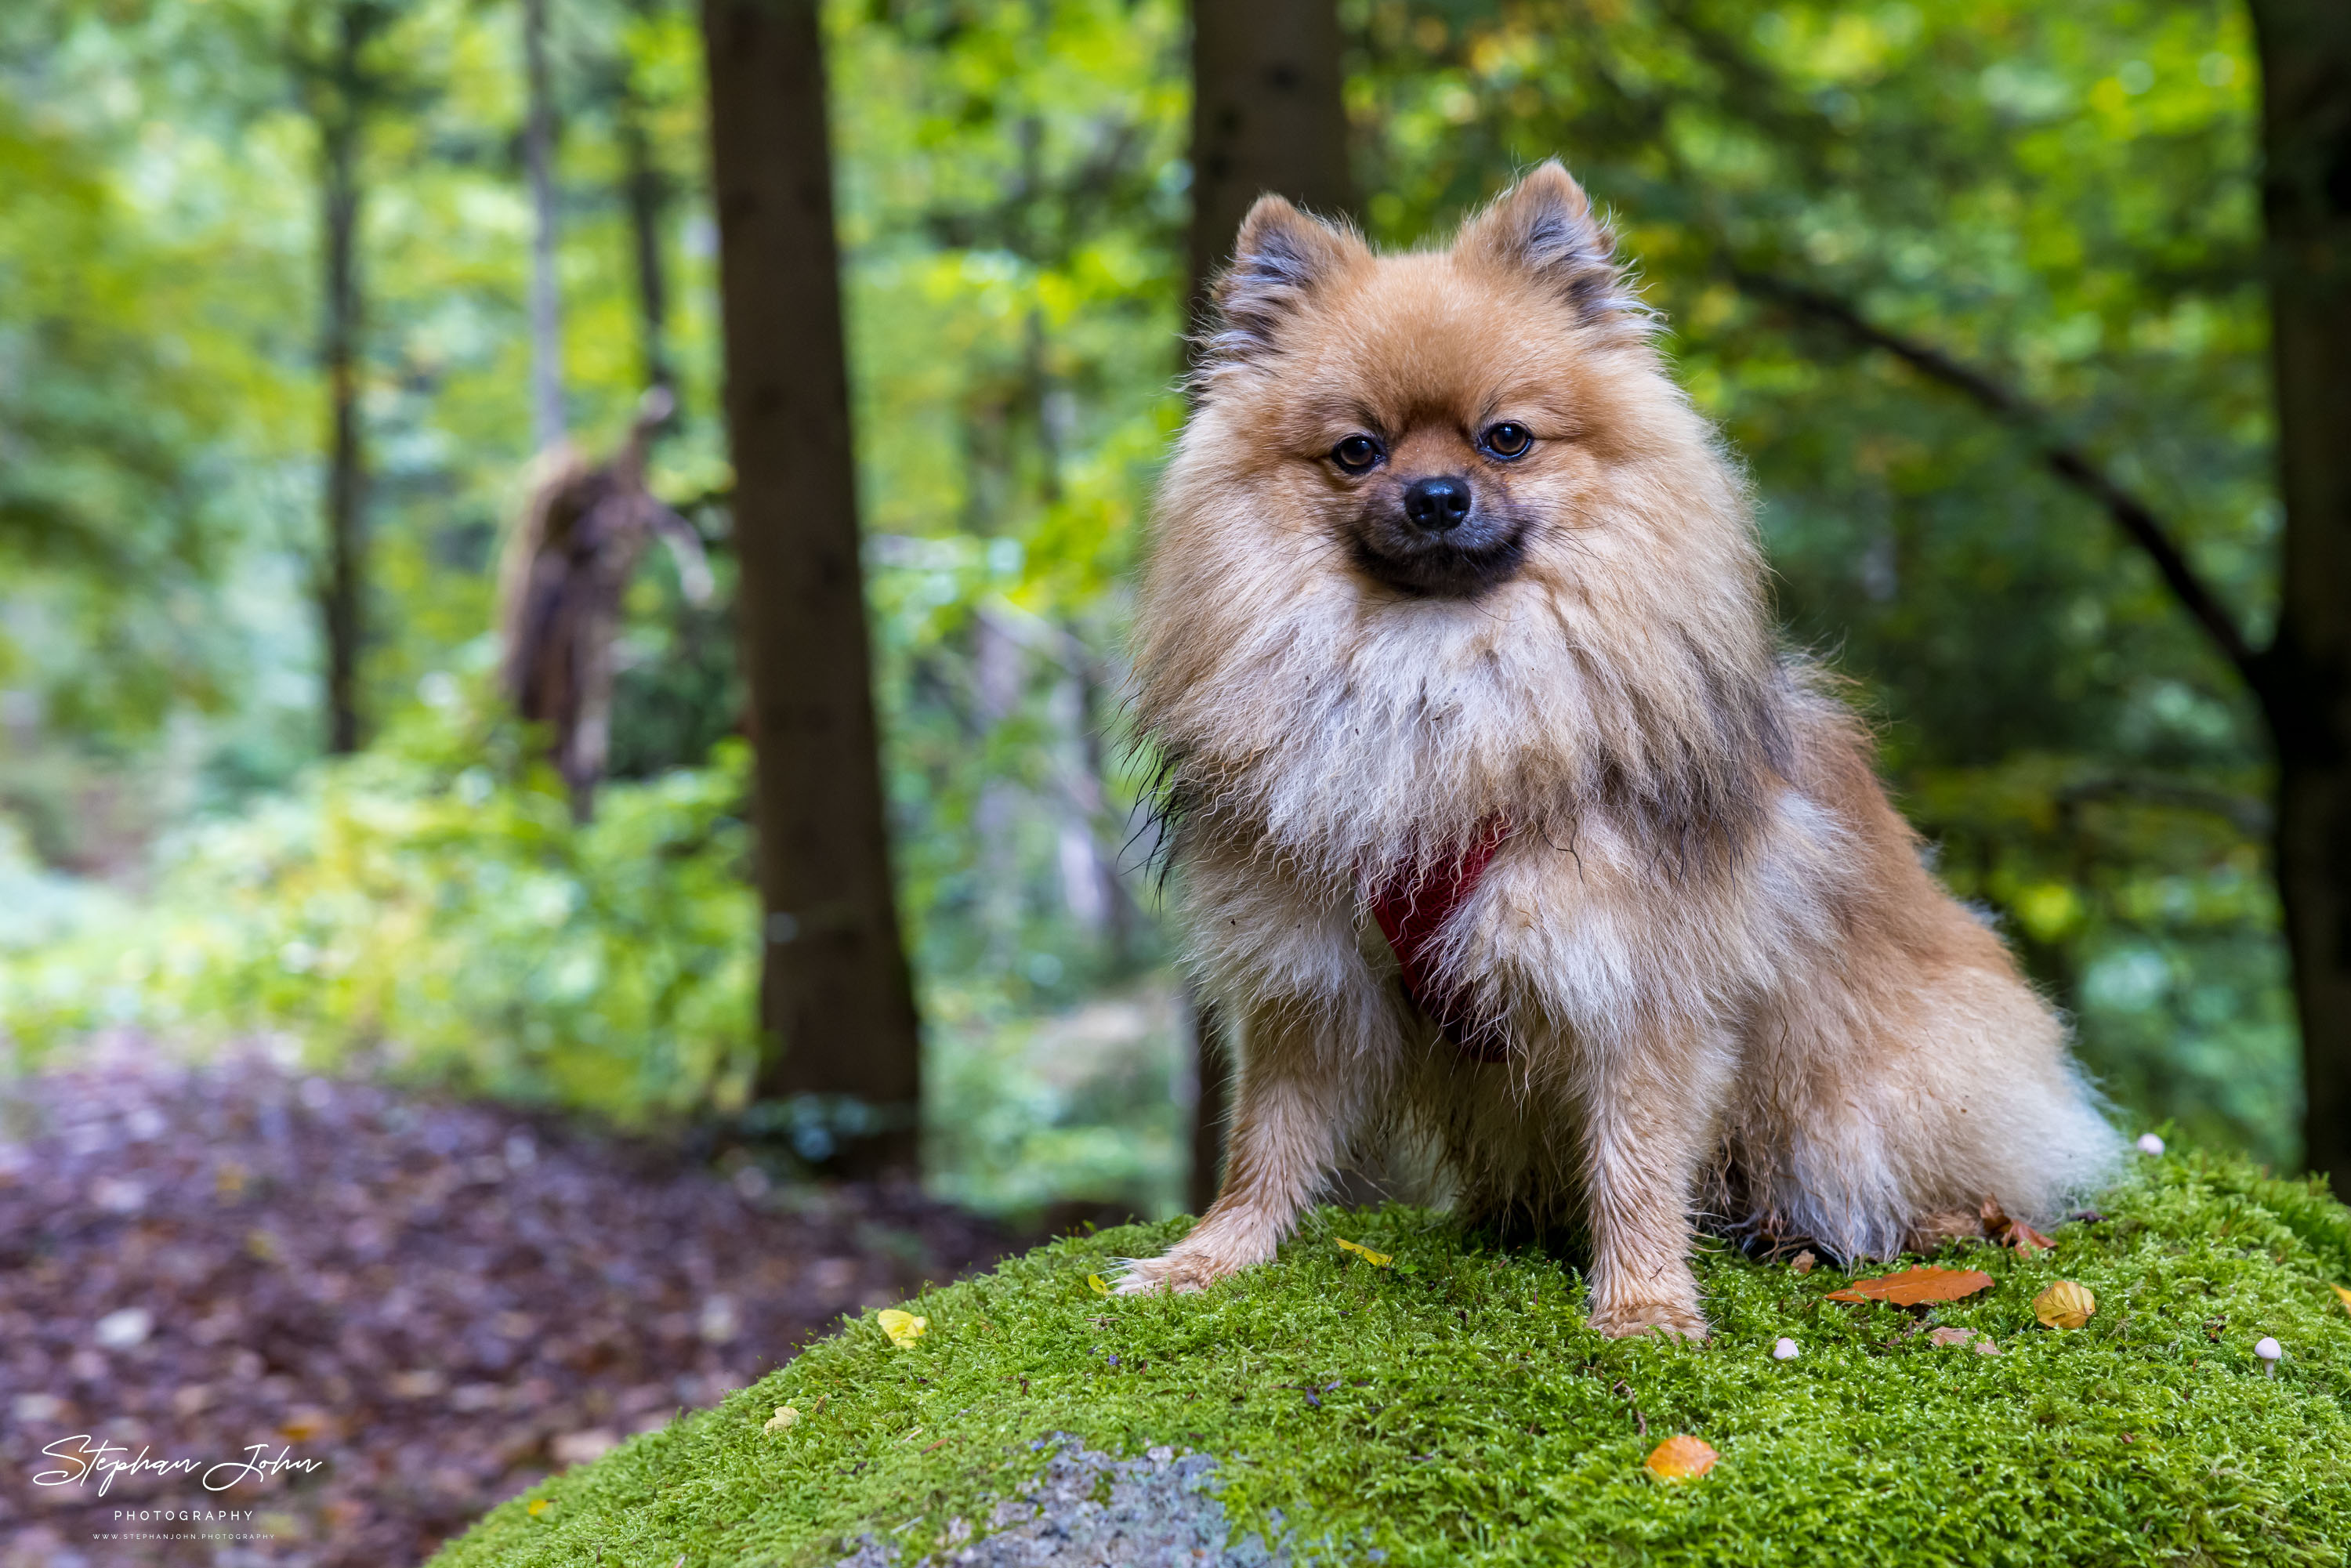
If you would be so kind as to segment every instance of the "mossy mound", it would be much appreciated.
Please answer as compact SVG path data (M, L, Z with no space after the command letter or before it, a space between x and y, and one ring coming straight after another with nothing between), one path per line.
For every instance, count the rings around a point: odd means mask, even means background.
M2340 1563L2351 1542L2351 1319L2332 1286L2351 1278L2351 1214L2312 1184L2269 1179L2233 1159L2150 1159L2038 1258L1976 1245L1938 1257L1993 1274L1991 1290L1933 1310L1826 1301L1850 1276L1710 1253L1699 1267L1716 1337L1707 1344L1602 1339L1585 1327L1579 1274L1546 1253L1495 1248L1418 1210L1323 1211L1272 1264L1193 1297L1103 1298L1092 1279L1180 1235L1186 1221L1063 1241L907 1304L928 1331L901 1349L868 1316L726 1403L559 1477L497 1510L434 1560L440 1568L602 1563L611 1568L901 1562L1383 1562L1388 1563ZM1660 1438L1698 1435L1721 1452L1712 1473L1673 1485L1652 1479L1642 1461ZM2099 1309L2085 1328L2052 1332L2033 1322L2032 1296L2061 1278L2090 1287ZM1090 1511L1092 1549L1052 1555L1053 1509ZM1998 1343L1998 1356L1934 1343L1933 1326L1973 1328ZM1153 1511L1182 1517L1183 1540L1151 1536ZM1342 1236L1394 1257L1384 1268L1335 1244ZM2273 1375L2253 1351L2264 1335L2285 1347ZM1105 1548L1115 1517L1144 1521ZM798 1419L766 1429L780 1405Z

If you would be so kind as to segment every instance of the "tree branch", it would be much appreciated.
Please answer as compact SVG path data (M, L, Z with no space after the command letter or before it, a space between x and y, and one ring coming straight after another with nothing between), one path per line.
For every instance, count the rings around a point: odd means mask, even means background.
M2151 507L2105 470L2086 451L2054 435L2054 419L2016 390L1935 347L1904 336L1871 321L1849 302L1802 284L1732 266L1729 276L1741 289L1836 329L1855 342L1890 353L1928 378L1964 393L1991 413L2021 430L2035 444L2043 465L2053 476L2095 500L2126 536L2149 559L2168 589L2262 701L2268 706L2270 663L2265 653L2251 646L2235 619L2191 565Z

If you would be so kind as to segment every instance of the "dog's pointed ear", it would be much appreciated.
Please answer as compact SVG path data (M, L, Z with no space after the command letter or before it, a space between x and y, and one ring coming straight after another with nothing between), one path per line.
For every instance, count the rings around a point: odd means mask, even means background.
M1266 194L1255 202L1239 228L1232 261L1215 282L1212 298L1217 318L1207 346L1211 361L1238 362L1260 356L1274 348L1282 326L1316 290L1368 252L1353 233L1318 220L1279 195Z
M1466 225L1456 245L1456 253L1532 275L1571 303L1589 324L1646 329L1650 314L1628 282L1617 260L1615 235L1594 213L1588 195L1555 158L1534 169Z

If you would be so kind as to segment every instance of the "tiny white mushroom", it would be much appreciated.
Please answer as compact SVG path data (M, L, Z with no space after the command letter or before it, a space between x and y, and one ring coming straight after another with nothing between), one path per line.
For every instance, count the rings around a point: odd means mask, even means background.
M2135 1144L2139 1151L2151 1156L2158 1156L2164 1154L2166 1147L2164 1141L2158 1134L2149 1132L2140 1135Z
M1775 1360L1785 1361L1796 1358L1800 1354L1800 1347L1792 1338L1781 1337L1776 1342L1771 1354Z
M2273 1337L2264 1336L2257 1342L2254 1347L2254 1354L2264 1363L2267 1375L2274 1376L2276 1364L2283 1353L2280 1343Z

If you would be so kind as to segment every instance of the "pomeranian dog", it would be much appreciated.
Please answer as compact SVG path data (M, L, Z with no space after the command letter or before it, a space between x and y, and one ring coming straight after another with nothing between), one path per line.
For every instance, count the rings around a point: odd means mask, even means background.
M1334 1173L1399 1138L1429 1152L1461 1212L1568 1222L1589 1239L1589 1320L1604 1334L1707 1332L1689 1256L1700 1228L1770 1247L1804 1240L1846 1260L1981 1232L1980 1214L2046 1223L2112 1167L2117 1141L2068 1059L2064 1030L1991 929L1937 883L1875 774L1871 740L1818 674L1778 647L1742 473L1670 377L1609 232L1563 167L1549 162L1463 226L1448 249L1390 256L1271 196L1254 206L1220 283L1190 418L1160 492L1135 639L1135 716L1161 757L1191 964L1238 1023L1241 1065L1221 1195L1185 1240L1123 1274L1122 1291L1194 1290L1267 1259Z

